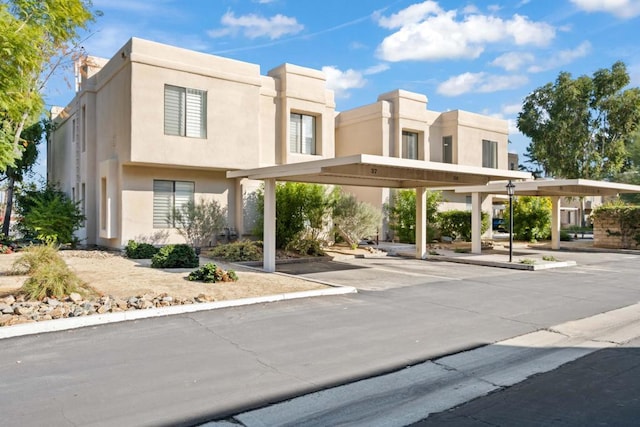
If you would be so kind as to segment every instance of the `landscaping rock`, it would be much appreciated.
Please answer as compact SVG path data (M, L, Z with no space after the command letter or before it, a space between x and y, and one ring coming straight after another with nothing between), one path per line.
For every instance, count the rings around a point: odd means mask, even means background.
M74 302L77 303L78 303L83 300L82 296L80 294L73 292L69 295L69 299Z

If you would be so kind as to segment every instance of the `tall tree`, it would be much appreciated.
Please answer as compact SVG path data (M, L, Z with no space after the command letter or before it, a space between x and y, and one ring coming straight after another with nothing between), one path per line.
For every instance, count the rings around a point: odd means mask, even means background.
M23 153L22 132L26 127L39 120L44 105L42 93L44 86L54 72L73 50L74 44L78 39L80 30L85 28L93 18L90 0L0 0L0 90L0 171L5 171L8 166L14 166Z
M624 89L630 81L624 62L617 62L609 69L600 69L591 76L583 76L573 79L570 73L562 72L554 83L549 83L535 90L525 98L522 111L518 114L517 125L522 133L532 139L525 155L532 161L541 166L546 175L563 178L605 179L613 176L628 166L627 144L640 122L640 88Z

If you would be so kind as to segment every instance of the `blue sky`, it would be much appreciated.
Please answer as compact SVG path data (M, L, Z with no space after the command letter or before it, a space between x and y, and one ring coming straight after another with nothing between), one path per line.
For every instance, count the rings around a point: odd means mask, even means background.
M425 94L429 100L428 108L437 112L459 109L505 118L510 121L510 151L523 155L528 139L518 132L515 123L523 98L534 89L554 80L562 70L577 76L592 73L619 60L626 62L633 86L640 86L640 44L637 39L640 20L640 0L530 0L510 1L322 0L93 0L94 7L104 13L93 24L83 43L88 54L109 58L132 36L258 64L263 74L285 62L323 70L335 92L338 112L375 102L379 94L398 88ZM52 82L47 101L51 104L65 105L74 95L65 86Z

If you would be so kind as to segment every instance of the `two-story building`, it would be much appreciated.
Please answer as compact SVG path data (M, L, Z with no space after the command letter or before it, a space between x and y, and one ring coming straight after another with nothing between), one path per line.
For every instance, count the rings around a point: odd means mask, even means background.
M122 247L130 239L164 242L183 242L167 219L168 212L189 200L214 199L227 209L229 226L242 234L250 233L253 213L247 202L260 183L245 177L228 178L226 172L363 154L508 170L507 121L462 111L436 112L427 109L427 98L423 95L399 90L380 95L376 103L336 114L333 92L327 88L324 73L286 63L262 75L257 65L133 38L109 60L90 58L79 67L76 96L67 107L51 110L56 126L48 142L48 179L80 203L87 219L78 236L87 243L110 247ZM388 188L344 187L364 200L380 206L388 200Z

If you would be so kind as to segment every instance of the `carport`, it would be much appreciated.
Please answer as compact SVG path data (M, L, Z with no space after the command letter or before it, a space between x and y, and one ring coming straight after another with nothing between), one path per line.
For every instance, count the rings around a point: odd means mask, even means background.
M477 167L363 154L273 166L227 172L227 178L245 178L264 181L264 252L263 269L268 272L275 272L276 248L275 236L276 212L276 202L275 197L276 181L287 181L324 184L407 189L413 187L416 191L416 258L425 259L427 254L426 243L426 192L428 188L467 186L467 188L488 188L488 182L500 180L518 180L531 179L531 173L524 172ZM480 237L478 225L477 237L479 242Z
M640 186L620 183L579 179L543 179L539 180L515 182L515 196L537 196L550 197L552 201L552 249L560 249L560 197L601 196L616 196L622 193L640 193ZM481 253L481 206L483 199L490 195L507 195L506 181L493 182L480 186L457 187L453 190L457 193L472 194L472 253Z

